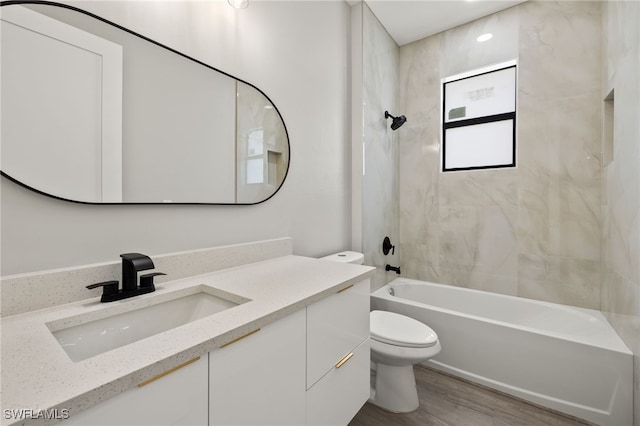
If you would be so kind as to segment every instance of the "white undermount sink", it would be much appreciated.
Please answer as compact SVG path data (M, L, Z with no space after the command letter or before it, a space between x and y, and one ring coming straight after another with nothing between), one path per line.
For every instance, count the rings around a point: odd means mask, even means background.
M96 320L66 327L58 325L66 320L61 320L47 324L52 333L73 362L77 362L126 345L226 310L244 303L250 300L239 296L227 294L215 295L201 289L197 292L152 305L130 310L126 312L118 313Z

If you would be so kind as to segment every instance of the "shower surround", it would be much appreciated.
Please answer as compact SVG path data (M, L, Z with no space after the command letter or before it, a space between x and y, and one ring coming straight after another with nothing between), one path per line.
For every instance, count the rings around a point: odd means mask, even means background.
M363 23L362 42L363 74L363 140L364 158L363 189L363 250L365 257L365 264L377 267L376 275L372 278L372 288L379 288L397 275L392 272L385 272L384 266L388 263L397 266L399 262L399 254L385 256L382 251L382 243L385 236L389 236L394 245L398 239L398 173L399 135L407 126L406 122L400 130L394 131L390 128L391 119L385 118L384 110L394 115L403 115L398 103L400 89L399 64L399 48L367 6L363 2L362 15Z
M612 154L612 158L605 157L602 186L602 244L603 274L601 298L601 309L626 344L634 353L634 425L640 426L640 123L637 119L640 115L640 3L632 1L606 2L603 6L603 99L614 89L615 117L613 125L613 145L602 151Z
M632 2L530 1L400 48L400 108L409 119L399 137L399 249L404 276L602 311L634 355L634 425L640 426L640 124L637 119L640 114L640 2ZM517 168L466 172L440 173L440 84L443 77L513 59L518 60ZM602 137L604 100L613 99L612 141ZM475 37L489 31L495 35L488 43L477 43Z
M597 2L541 2L531 1L413 43L400 48L401 108L410 120L400 137L399 226L403 273L408 277L595 309L600 309L600 241L601 165L600 161L601 73L601 5ZM440 150L441 78L513 59L518 60L517 151L517 168L440 173ZM476 36L492 32L494 37L486 43L476 42Z

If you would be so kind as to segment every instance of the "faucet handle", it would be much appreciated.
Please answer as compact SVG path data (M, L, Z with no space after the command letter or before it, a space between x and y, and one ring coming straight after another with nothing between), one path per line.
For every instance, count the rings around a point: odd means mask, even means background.
M382 246L384 255L388 255L388 254L390 250L393 256L395 253L395 245L392 245L392 244L389 237L387 236L386 236L383 241L383 245Z
M108 297L118 293L119 291L119 281L113 280L114 281L109 281L97 283L86 286L87 289L92 289L100 287L103 287L103 292L102 296L101 301L107 301Z
M155 272L153 273L142 275L140 277L140 286L141 288L150 287L154 287L154 277L163 275L167 275L165 273L159 272Z

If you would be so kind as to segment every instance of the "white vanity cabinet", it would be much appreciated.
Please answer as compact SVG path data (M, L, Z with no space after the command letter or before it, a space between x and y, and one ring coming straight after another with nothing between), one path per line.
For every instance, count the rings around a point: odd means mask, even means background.
M247 333L193 361L170 370L145 383L74 415L61 423L67 426L118 426L122 425L185 426L273 425L281 426L320 425L347 425L369 397L370 366L369 339L369 280L365 280L258 329L248 329Z
M369 314L370 298L370 283L368 279L307 307L307 330L306 425L346 425L368 399L370 391Z
M167 371L150 381L142 382L136 387L78 413L61 422L65 426L119 426L123 425L174 426L202 426L207 425L208 364L206 355Z
M302 309L264 327L258 331L209 353L210 366L209 387L209 420L211 426L246 425L303 425L305 421L305 374L306 332L305 309Z

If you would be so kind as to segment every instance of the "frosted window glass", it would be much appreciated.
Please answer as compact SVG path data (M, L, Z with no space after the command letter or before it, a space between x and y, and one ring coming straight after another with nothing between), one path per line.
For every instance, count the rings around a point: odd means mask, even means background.
M460 127L445 130L445 138L446 144L444 154L444 170L464 168L471 168L514 165L514 147L513 120L500 121Z
M442 171L450 171L505 167L515 167L516 69L515 61L508 63L500 64L488 69L478 70L452 77L443 80L442 143Z
M446 83L445 104L445 123L467 119L500 114L515 111L515 77L516 67L511 67L505 69Z

